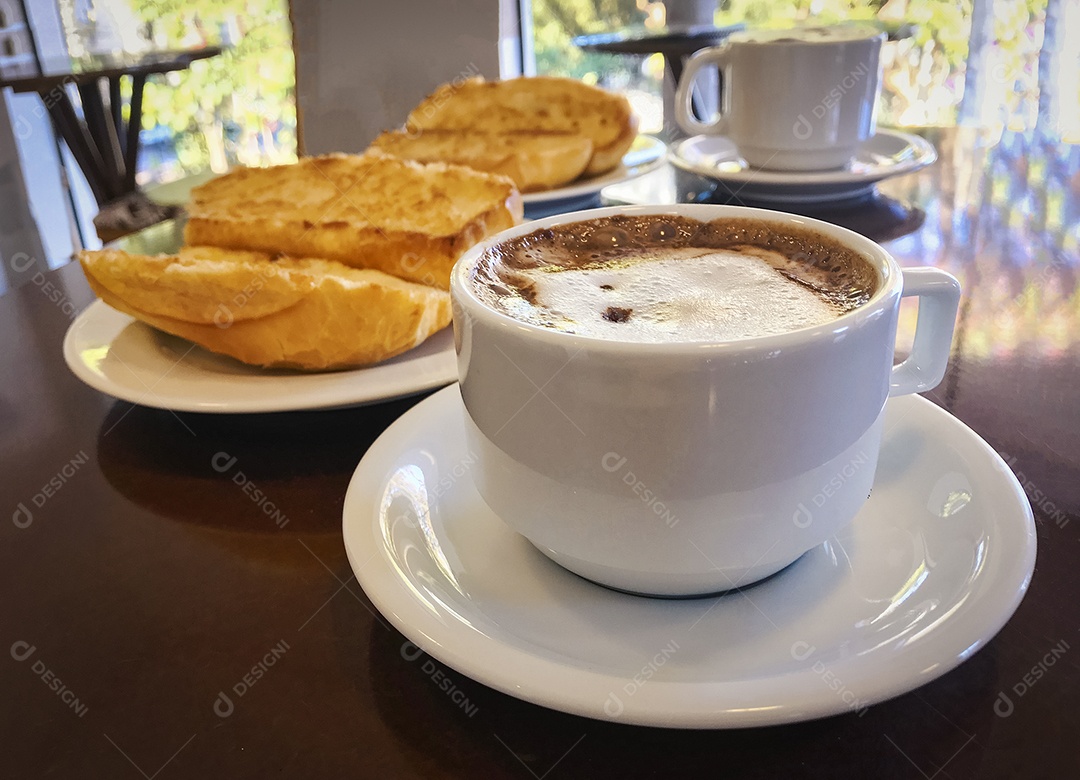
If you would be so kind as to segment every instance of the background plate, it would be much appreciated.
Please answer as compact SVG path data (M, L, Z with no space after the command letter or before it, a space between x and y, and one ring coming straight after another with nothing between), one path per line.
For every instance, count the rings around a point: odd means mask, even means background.
M562 187L546 191L523 194L523 201L527 210L531 211L535 208L568 201L579 201L597 196L603 187L613 184L628 181L660 166L664 162L666 147L664 143L655 137L640 134L635 140L629 151L625 154L620 165L610 171L591 178L576 181Z
M884 179L913 172L933 163L937 157L936 151L931 143L916 135L890 130L880 130L860 147L854 160L846 168L822 171L775 171L748 167L734 143L725 136L694 136L678 143L670 150L670 158L673 165L722 184L731 195L759 201L807 203L853 198L870 193L875 183Z

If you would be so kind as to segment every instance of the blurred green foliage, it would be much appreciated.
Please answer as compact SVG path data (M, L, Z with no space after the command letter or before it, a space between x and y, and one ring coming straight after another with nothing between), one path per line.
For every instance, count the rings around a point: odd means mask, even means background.
M750 27L784 27L804 22L826 24L848 21L874 22L888 32L906 31L903 39L890 44L893 49L884 56L885 68L881 121L886 124L935 124L955 122L963 93L974 0L718 0L714 21L719 26L742 23ZM659 95L659 78L641 68L639 60L583 53L570 42L576 35L655 26L664 21L664 3L645 0L533 0L537 72L569 76L593 82L617 82L621 71L630 85ZM1007 89L1001 100L1014 103L1037 100L1037 89L1022 78L1041 45L1041 30L1034 29L1044 16L1047 0L989 0L993 17L993 56L999 72L1017 73L1022 86Z
M563 75L584 80L596 84L603 74L627 69L627 58L616 55L585 52L572 44L571 39L578 35L609 32L628 27L642 25L647 15L638 8L637 0L533 0L534 48L538 73Z
M165 128L171 135L177 161L149 172L153 179L164 180L207 169L222 170L233 164L253 165L292 161L296 155L295 75L287 0L129 0L134 14L149 26L154 44L160 48L191 48L223 42L228 47L221 56L194 63L190 69L150 79L144 94L144 129ZM875 23L892 32L906 25L911 35L893 44L887 56L881 119L884 124L954 123L962 94L974 0L718 0L714 21L719 25L744 23L752 27L782 27L802 22L827 23L858 20ZM660 26L664 22L665 4L648 0L532 0L534 41L538 72L570 76L611 88L659 96L662 70L659 58L634 58L584 52L571 43L576 35ZM1006 102L1031 101L1033 69L1037 69L1037 43L1041 45L1041 31L1032 28L1045 12L1047 0L988 0L992 3L994 52L999 73L1017 74L1000 99Z
M148 24L156 47L180 50L220 43L228 47L220 56L193 63L190 69L148 81L144 95L144 128L164 127L172 132L179 170L161 172L153 178L170 178L208 168L219 171L235 164L255 165L296 160L295 72L287 0L130 0L135 13Z

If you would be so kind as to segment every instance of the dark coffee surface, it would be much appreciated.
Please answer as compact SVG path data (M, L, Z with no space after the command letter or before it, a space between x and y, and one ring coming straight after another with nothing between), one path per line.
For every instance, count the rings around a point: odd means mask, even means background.
M761 220L733 219L705 222L684 217L620 215L534 231L488 249L473 271L473 284L479 296L494 308L523 321L565 331L632 340L700 340L714 331L717 338L739 338L787 331L839 316L866 302L878 287L877 271L859 253L814 230L785 226L781 230ZM605 323L655 323L661 332L645 335L604 327Z

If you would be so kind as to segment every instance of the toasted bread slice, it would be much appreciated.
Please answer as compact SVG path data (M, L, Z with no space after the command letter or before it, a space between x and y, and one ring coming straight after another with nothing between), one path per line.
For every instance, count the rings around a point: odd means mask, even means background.
M332 259L357 267L381 270L401 278L448 289L450 268L464 251L482 239L521 221L522 200L511 179L445 163L422 164L371 150L362 155L331 155L302 159L298 164L263 168L238 169L193 189L185 235L186 243Z
M139 310L194 323L211 324L260 318L295 305L315 287L316 275L302 262L251 251L227 250L210 247L182 247L177 255L142 256L111 249L81 252L79 258L86 275L116 297Z
M450 294L429 286L408 282L376 270L352 268L338 262L309 258L298 259L202 247L185 247L178 256L149 257L112 250L80 253L79 258L91 288L105 303L158 329L189 340L209 350L255 365L316 370L371 365L409 350L451 322Z
M593 155L585 172L587 176L592 176L607 172L617 167L621 163L624 156L632 145L638 134L637 130L638 124L636 116L632 115L630 124L625 127L621 135L603 149L594 149Z
M571 133L529 132L490 133L479 131L428 130L415 134L403 131L385 132L375 139L372 146L399 157L425 163L439 161L463 165L479 170L511 177L521 192L530 192L548 190L571 182L584 172L592 157L593 145L589 138Z
M637 121L626 98L573 79L554 77L527 77L498 81L487 81L478 77L461 82L442 85L410 113L405 129L412 134L432 129L451 130L476 130L494 133L533 131L572 133L589 138L593 143L593 153L585 172L590 175L601 173L616 167L636 136Z

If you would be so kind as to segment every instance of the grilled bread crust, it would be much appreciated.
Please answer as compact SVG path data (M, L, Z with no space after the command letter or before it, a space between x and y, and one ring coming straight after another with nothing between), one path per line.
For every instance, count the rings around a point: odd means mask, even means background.
M439 161L463 165L482 171L509 176L521 192L535 192L553 189L573 181L585 171L593 155L593 143L589 138L576 134L545 131L519 131L502 133L433 129L414 134L406 131L385 132L376 139L371 146L399 157L425 163Z
M442 163L424 164L397 158L375 149L360 155L335 154L306 158L293 165L235 170L194 189L185 234L186 244L334 259L354 267L380 270L404 279L448 290L450 269L463 252L479 241L521 221L522 199L511 178Z
M450 294L429 286L402 280L376 270L353 268L332 260L288 257L203 247L184 247L179 255L150 257L113 250L80 253L79 259L92 290L107 304L155 328L189 340L209 350L253 365L314 370L349 368L378 363L414 347L451 322Z
M497 133L539 131L577 134L591 139L594 151L584 172L588 175L603 173L617 166L637 135L637 121L626 98L573 79L554 77L527 77L488 82L479 77L459 82L442 85L410 113L406 127L411 135L430 130L469 130Z

